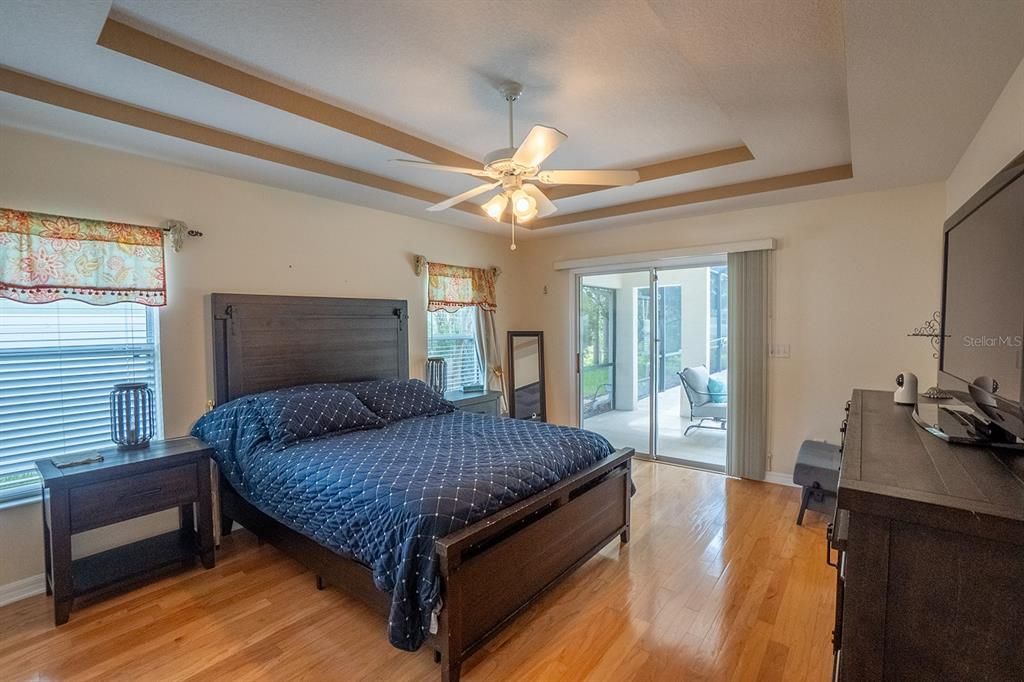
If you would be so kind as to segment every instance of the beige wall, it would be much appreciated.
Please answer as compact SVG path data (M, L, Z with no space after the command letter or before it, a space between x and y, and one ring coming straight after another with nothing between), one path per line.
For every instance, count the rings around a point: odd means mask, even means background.
M574 370L571 327L574 276L553 270L554 261L772 237L778 239L774 279L774 342L791 345L791 358L770 360L770 442L774 472L791 473L798 444L806 438L837 440L844 403L853 387L890 389L899 370L916 372L925 388L934 382L936 365L928 342L905 334L928 319L939 304L941 241L944 200L942 183L916 187L813 201L528 241L521 248L532 271L525 276L520 311L533 314L525 324L545 331L549 419L561 423L574 424Z
M41 535L42 531L40 504L34 503L0 510L0 588L12 582L41 574L43 570L43 564Z
M181 219L206 233L202 239L189 240L180 254L167 249L168 306L160 311L164 422L166 435L186 434L212 394L207 294L215 292L340 296L408 299L410 314L410 359L413 376L422 376L426 353L425 282L414 274L412 260L414 253L456 264L499 267L497 327L502 340L512 305L518 259L512 258L504 238L217 176L113 151L7 129L0 129L0 206L153 225L169 218ZM38 503L0 512L0 585L42 572ZM143 536L167 527L174 519L167 515L133 524L119 533L101 530L75 544L78 554L101 550L125 538Z
M952 214L992 177L1024 150L1024 61L1022 61L1009 81L981 127L954 169L946 184L946 215Z

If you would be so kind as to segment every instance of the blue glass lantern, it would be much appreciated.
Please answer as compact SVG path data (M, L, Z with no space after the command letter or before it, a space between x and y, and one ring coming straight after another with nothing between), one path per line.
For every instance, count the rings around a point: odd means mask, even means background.
M155 432L154 405L154 394L145 382L116 384L110 394L111 439L120 449L127 450L147 448Z

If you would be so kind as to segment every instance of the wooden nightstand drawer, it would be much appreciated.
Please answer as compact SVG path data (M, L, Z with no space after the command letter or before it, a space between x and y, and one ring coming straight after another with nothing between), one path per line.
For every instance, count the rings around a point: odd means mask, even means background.
M444 398L463 411L498 416L500 415L500 398L502 394L498 391L466 392L459 390L445 392Z
M460 406L459 409L469 412L476 413L487 414L497 416L498 412L497 400L489 400L485 401L470 403Z
M162 469L126 477L70 488L69 499L71 533L75 533L191 502L198 495L197 471L195 463Z

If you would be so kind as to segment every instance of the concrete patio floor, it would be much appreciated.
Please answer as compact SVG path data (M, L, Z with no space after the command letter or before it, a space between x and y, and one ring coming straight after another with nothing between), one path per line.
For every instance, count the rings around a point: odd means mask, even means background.
M688 416L680 416L680 399L684 415L688 415L688 406L679 386L660 392L658 402L658 456L690 461L698 465L705 464L717 468L724 468L726 456L726 431L714 428L692 430L690 436L683 436L684 429L691 424ZM584 420L583 428L596 432L604 436L616 447L632 447L639 453L649 453L649 397L638 401L636 411L612 410Z

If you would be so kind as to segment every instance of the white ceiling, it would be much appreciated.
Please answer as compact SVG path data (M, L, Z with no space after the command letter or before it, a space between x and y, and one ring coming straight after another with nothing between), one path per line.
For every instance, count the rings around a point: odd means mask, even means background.
M848 86L854 171L892 187L947 178L1024 55L1024 0L849 0L846 16Z
M570 136L545 168L631 167L746 143L755 161L559 200L558 207L566 213L683 191L854 162L854 180L585 223L574 230L657 220L671 216L945 179L1024 53L1024 0L861 0L711 1L682 3L673 0L561 2L468 0L347 2L220 0L114 0L116 17L204 54L476 158L506 143L505 105L494 85L513 78L526 86L515 117L519 137L534 123L554 124ZM108 0L1 0L0 65L91 92L453 195L474 185L474 179L397 167L387 161L404 154L231 94L97 46L95 41L112 5ZM457 211L429 215L413 200L0 94L0 123L127 150L218 173L478 229L501 229L489 221Z

